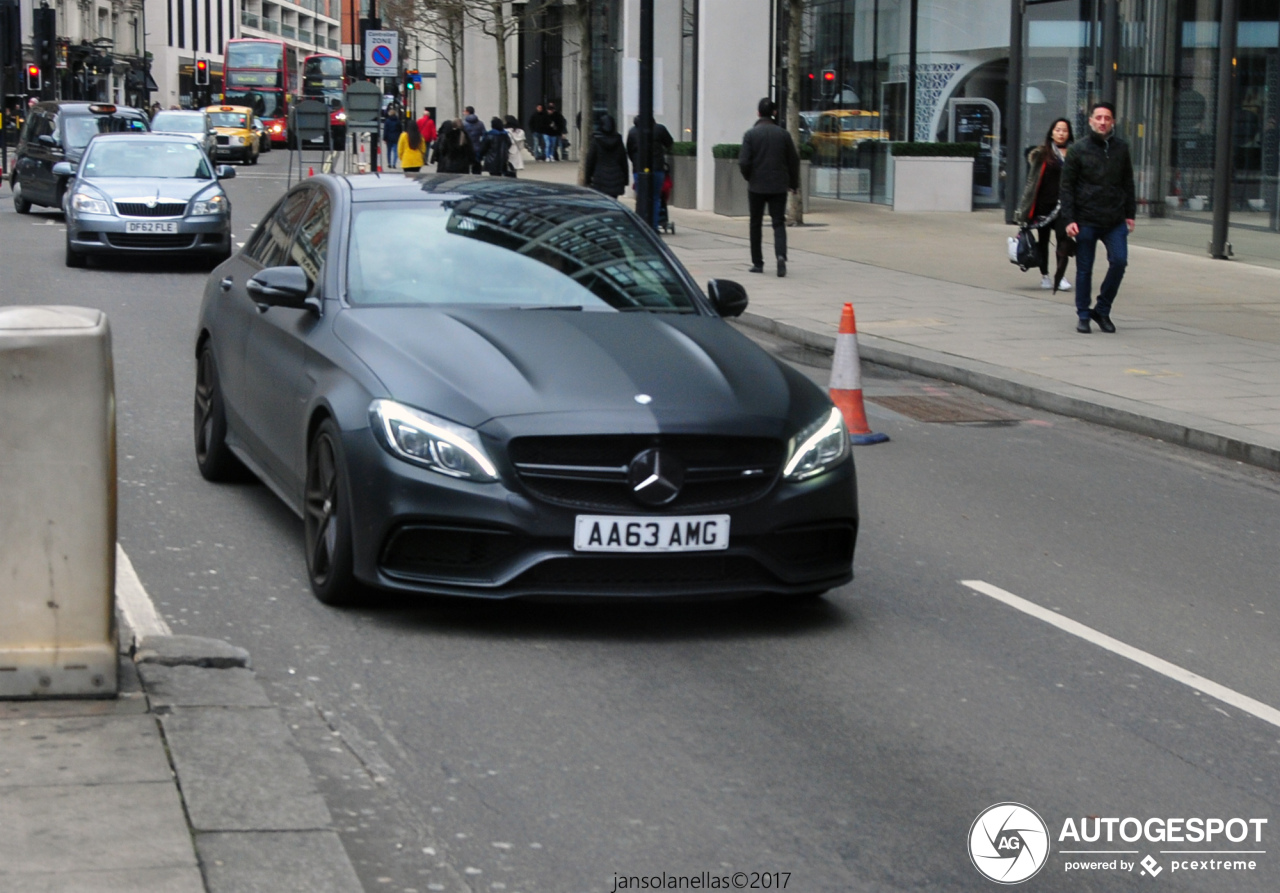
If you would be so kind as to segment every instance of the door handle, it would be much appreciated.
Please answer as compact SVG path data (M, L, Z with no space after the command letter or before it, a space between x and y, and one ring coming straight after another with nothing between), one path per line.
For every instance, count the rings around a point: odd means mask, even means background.
M222 279L220 283L221 290L224 292L230 291L234 284L232 277L227 277Z

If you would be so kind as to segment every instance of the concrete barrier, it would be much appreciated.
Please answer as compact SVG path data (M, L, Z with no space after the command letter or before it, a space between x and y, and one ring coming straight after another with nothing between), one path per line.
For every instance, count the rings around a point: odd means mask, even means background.
M116 520L115 410L110 332L105 314L93 309L57 306L0 307L0 698L115 696L118 688L114 611Z

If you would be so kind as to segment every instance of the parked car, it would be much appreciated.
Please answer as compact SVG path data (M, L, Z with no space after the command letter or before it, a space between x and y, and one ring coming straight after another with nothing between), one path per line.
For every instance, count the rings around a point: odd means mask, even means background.
M252 120L252 127L259 140L259 153L271 152L272 147L270 130L264 121L259 117L255 116Z
M252 126L253 110L246 107L227 105L213 105L206 108L216 132L215 159L228 158L252 165L257 163L260 152L258 143L259 139Z
M214 128L207 112L202 110L163 110L156 113L151 122L151 130L156 133L185 134L197 139L211 159L215 153L217 132Z
M329 605L358 599L363 585L404 592L499 598L534 595L699 596L746 593L811 596L849 581L858 523L854 466L847 428L825 392L723 321L746 309L746 292L734 282L711 281L705 295L648 225L616 202L591 190L532 181L431 174L407 179L329 175L305 179L276 204L241 251L215 271L206 284L196 337L195 450L198 469L209 481L230 478L245 465L302 517L307 572L314 595Z
M11 181L15 211L26 215L33 205L55 208L61 207L69 176L56 175L53 168L61 162L77 163L92 137L98 133L121 132L144 132L150 129L147 115L141 110L104 103L51 101L38 103L31 108L20 135Z
M83 267L88 256L121 255L165 256L176 255L202 256L217 264L231 254L231 204L218 180L236 176L234 168L224 165L215 169L200 144L187 135L103 134L92 138L78 166L64 161L55 166L56 174L71 178L63 208L66 219L66 267Z

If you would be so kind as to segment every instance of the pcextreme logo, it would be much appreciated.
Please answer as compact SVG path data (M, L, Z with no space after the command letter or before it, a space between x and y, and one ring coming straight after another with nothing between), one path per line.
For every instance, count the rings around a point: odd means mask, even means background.
M1018 884L1035 876L1045 864L1050 852L1050 838L1048 827L1035 811L1020 803L1006 802L990 806L977 817L970 828L968 843L970 857L976 869L987 878L995 882L1008 885Z

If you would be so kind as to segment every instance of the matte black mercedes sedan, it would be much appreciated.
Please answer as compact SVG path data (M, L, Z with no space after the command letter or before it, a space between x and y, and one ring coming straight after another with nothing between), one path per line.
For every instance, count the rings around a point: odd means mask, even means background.
M500 598L536 595L630 596L813 595L849 581L858 523L854 466L846 426L823 390L752 343L721 318L742 313L747 296L735 282L711 281L705 295L651 230L614 200L583 189L502 178L370 176L310 178L284 195L240 252L217 269L206 286L196 340L195 445L199 470L210 481L234 476L246 465L303 518L307 569L314 594L328 605L353 601L365 586L395 591Z

